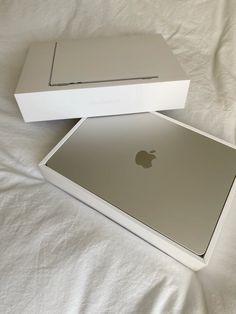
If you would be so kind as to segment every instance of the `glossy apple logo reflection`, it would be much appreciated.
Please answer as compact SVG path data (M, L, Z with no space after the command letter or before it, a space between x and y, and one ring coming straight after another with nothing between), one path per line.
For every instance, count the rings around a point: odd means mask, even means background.
M136 154L135 160L136 164L142 166L144 168L148 168L152 167L152 162L156 157L154 153L157 151L153 150L152 150L149 152L142 150Z

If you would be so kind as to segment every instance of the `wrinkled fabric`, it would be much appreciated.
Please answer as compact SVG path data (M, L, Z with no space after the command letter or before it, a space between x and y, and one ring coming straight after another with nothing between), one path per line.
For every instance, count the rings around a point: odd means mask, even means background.
M46 0L42 1L24 0L1 0L0 5L0 281L0 313L48 313L52 314L99 313L236 313L236 209L235 205L227 218L209 266L200 272L195 273L100 214L47 182L41 176L37 164L74 124L76 120L24 123L13 96L29 43L36 41L141 33L161 33L192 80L185 110L173 110L165 113L175 118L235 144L236 92L236 64L235 60L236 34L236 2L232 0L163 1L159 0Z

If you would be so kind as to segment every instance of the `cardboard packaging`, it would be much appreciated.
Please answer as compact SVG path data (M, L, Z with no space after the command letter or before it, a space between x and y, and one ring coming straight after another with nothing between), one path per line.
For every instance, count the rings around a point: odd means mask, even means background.
M51 151L39 165L42 173L47 180L82 201L195 271L207 265L209 261L226 216L230 209L236 191L235 174L236 170L235 163L236 152L234 146L198 130L158 113L145 113L133 115L81 119L71 130ZM146 166L143 151L144 145L146 150L155 149L150 151ZM140 156L134 154L141 149ZM152 159L154 163L150 169ZM140 136L136 136L138 131Z
M100 116L183 108L185 104L190 81L161 35L132 35L128 36L82 39L73 41L41 42L33 44L30 48L15 92L15 97L25 122L35 121L52 120L83 117Z

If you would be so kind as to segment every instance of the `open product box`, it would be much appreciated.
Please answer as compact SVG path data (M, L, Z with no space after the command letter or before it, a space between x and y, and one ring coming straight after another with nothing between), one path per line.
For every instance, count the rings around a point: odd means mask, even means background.
M207 265L211 256L225 218L231 207L236 188L235 180L236 168L236 151L234 146L198 130L158 113L141 113L120 116L85 118L80 120L72 129L51 151L40 164L40 169L47 180L82 201L161 250L192 269L197 270Z

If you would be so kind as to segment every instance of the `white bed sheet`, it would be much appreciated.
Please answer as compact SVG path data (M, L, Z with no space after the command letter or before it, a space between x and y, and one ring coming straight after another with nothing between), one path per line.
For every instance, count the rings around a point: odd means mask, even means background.
M0 283L0 313L174 313L236 313L236 212L235 207L228 217L211 262L207 268L197 273L193 272L101 215L45 181L40 174L37 164L73 125L76 120L24 124L14 99L13 94L28 46L33 41L49 40L134 33L162 33L190 77L192 81L186 109L166 113L172 116L235 144L236 72L235 54L236 40L236 2L232 0L159 1L143 0L56 0L35 1L31 0L0 0L0 7Z

